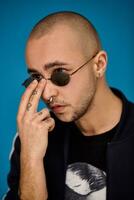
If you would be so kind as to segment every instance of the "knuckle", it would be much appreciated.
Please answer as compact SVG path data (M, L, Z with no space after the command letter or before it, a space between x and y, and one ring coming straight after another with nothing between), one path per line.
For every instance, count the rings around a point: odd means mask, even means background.
M42 113L44 117L49 117L50 115L48 108L43 108L45 109L40 110L40 113Z
M54 129L55 125L55 122L53 118L51 118L50 117L49 122L47 126L49 132L50 132Z
M46 108L44 108L44 111L47 116L49 116L49 114L50 114L48 109Z
M50 117L50 122L53 123L55 122L53 118Z
M51 118L46 119L46 121L48 125L52 125L54 123L54 119L50 117Z

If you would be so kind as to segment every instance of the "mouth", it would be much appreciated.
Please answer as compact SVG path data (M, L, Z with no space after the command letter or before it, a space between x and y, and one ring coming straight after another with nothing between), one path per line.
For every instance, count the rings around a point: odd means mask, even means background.
M55 113L63 113L64 109L66 106L64 105L57 105L59 104L51 106L51 110Z

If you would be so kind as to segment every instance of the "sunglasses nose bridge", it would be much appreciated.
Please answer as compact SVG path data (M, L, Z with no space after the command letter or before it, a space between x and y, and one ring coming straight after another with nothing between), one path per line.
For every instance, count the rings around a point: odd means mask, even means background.
M47 78L44 76L41 78L44 79L47 81L47 80L51 80L51 76L50 78Z
M50 78L42 77L47 81L51 81L51 76Z

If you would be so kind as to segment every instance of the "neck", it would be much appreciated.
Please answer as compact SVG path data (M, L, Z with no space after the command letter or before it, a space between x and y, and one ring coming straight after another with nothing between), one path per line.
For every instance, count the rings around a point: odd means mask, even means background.
M87 111L80 119L75 122L78 127L83 134L86 135L96 135L101 134L110 130L115 126L116 126L120 119L121 114L122 110L122 103L120 99L113 93L109 87L105 86L106 87L97 89L96 93L91 105L90 106Z

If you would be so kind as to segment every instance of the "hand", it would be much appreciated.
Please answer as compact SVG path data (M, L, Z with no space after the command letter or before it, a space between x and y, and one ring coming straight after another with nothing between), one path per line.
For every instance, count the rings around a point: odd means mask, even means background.
M53 129L55 125L54 120L50 115L49 111L47 108L43 109L39 112L37 112L37 111L39 100L45 87L45 81L43 78L38 84L37 80L33 81L27 88L22 97L19 108L17 118L18 130L20 138L21 144L21 153L22 151L25 156L27 156L33 159L42 159L45 155L48 143L48 132L53 130Z

